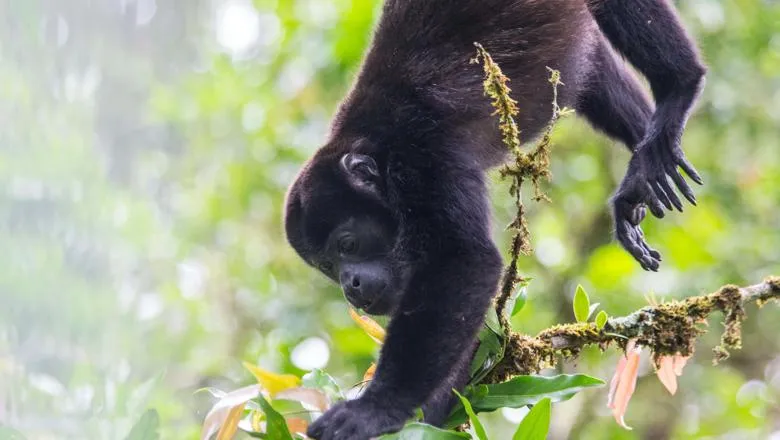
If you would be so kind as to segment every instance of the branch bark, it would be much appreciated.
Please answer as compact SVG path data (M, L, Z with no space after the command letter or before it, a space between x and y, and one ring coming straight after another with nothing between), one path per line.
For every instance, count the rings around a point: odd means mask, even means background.
M624 349L628 340L635 339L637 344L651 349L657 360L660 356L679 354L686 356L693 354L697 337L706 332L704 325L709 316L718 311L724 314L724 331L719 345L713 349L715 363L727 358L729 350L741 348L741 322L746 316L744 306L749 303L756 303L760 306L769 301L780 299L780 276L770 276L761 283L744 287L727 285L710 294L690 297L683 300L648 306L625 316L610 318L601 330L594 322L557 325L543 331L535 337L509 332L504 356L484 382L497 383L519 374L531 374L554 365L562 359L577 356L584 347L596 344L603 349L614 342Z

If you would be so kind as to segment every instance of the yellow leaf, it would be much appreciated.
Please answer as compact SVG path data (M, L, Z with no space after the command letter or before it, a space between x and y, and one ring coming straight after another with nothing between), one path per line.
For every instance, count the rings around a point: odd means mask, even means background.
M257 410L252 411L251 420L251 424L253 432L262 432L263 428L261 425L264 417L264 412Z
M377 367L375 363L371 363L371 364L364 374L363 379L364 382L371 381L373 378L376 371L376 367Z
M300 379L296 376L289 374L278 374L270 372L244 361L243 366L254 375L261 387L267 391L273 396L277 393L283 390L296 387L300 385Z
M220 428L217 435L216 440L229 440L233 438L237 430L244 408L244 404L240 404L232 408L224 422Z
M385 338L385 330L375 321L369 317L359 315L354 309L350 308L349 311L350 316L358 325L367 334L378 343L383 343Z
M286 419L287 426L291 433L300 433L305 434L308 427L308 422L302 418L291 417Z
M635 346L635 341L632 340L627 344L625 357L620 358L617 368L610 385L610 389L608 401L608 407L612 409L613 416L619 425L628 430L633 429L625 424L624 417L630 400L634 392L637 378L641 348Z

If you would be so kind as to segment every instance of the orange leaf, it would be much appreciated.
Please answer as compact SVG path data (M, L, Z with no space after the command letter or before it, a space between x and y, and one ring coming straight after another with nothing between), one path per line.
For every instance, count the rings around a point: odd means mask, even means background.
M220 428L217 435L216 440L229 440L233 438L237 430L244 408L244 404L240 404L232 408L224 422Z
M676 376L682 376L683 372L683 368L684 368L690 356L683 356L679 353L674 356L673 366L674 372Z
M356 322L361 329L373 339L380 344L384 342L385 336L385 330L375 321L369 317L359 315L354 309L350 308L349 313L350 317Z
M608 400L608 405L612 410L613 415L618 424L622 427L629 430L632 429L625 424L624 417L627 410L628 404L634 392L637 378L641 348L635 346L635 341L631 340L627 345L625 357L620 359L615 375L611 381L610 394Z
M375 363L371 363L369 367L365 372L363 377L363 381L366 382L372 380L376 371L377 367Z
M673 395L677 392L677 376L674 369L674 357L667 355L661 357L659 363L659 367L656 371L657 376L666 389Z
M610 382L610 388L608 393L608 397L607 408L614 408L614 399L617 388L618 383L624 369L627 361L625 356L621 356L618 361L615 372Z
M308 422L302 418L291 417L286 419L287 426L291 433L300 433L305 434L307 430L308 426Z

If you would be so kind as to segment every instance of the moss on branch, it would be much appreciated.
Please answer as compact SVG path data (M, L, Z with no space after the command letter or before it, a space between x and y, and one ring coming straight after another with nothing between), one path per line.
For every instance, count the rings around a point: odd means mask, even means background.
M531 374L554 365L557 359L577 356L584 347L594 345L604 349L613 343L623 348L629 339L636 339L637 344L651 349L656 359L661 356L679 354L686 356L693 354L697 338L706 331L703 325L712 314L720 311L724 317L724 329L720 344L713 350L716 363L728 357L728 351L741 348L741 324L745 317L744 306L749 303L765 304L769 301L780 299L780 276L769 276L764 282L746 287L739 287L732 285L723 286L714 293L642 308L626 316L610 318L600 331L594 323L579 323L556 325L539 333L536 338L512 332L503 357L485 381L489 383L499 382L517 374Z

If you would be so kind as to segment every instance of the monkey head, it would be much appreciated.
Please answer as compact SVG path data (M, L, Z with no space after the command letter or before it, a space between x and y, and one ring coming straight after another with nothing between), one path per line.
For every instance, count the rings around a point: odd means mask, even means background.
M373 156L353 146L362 142L353 143L347 148L333 142L319 150L303 168L288 191L286 203L285 226L288 241L300 256L309 264L340 285L347 300L354 306L374 315L391 314L397 307L406 283L404 266L395 254L399 225L385 194L385 180L380 166Z

